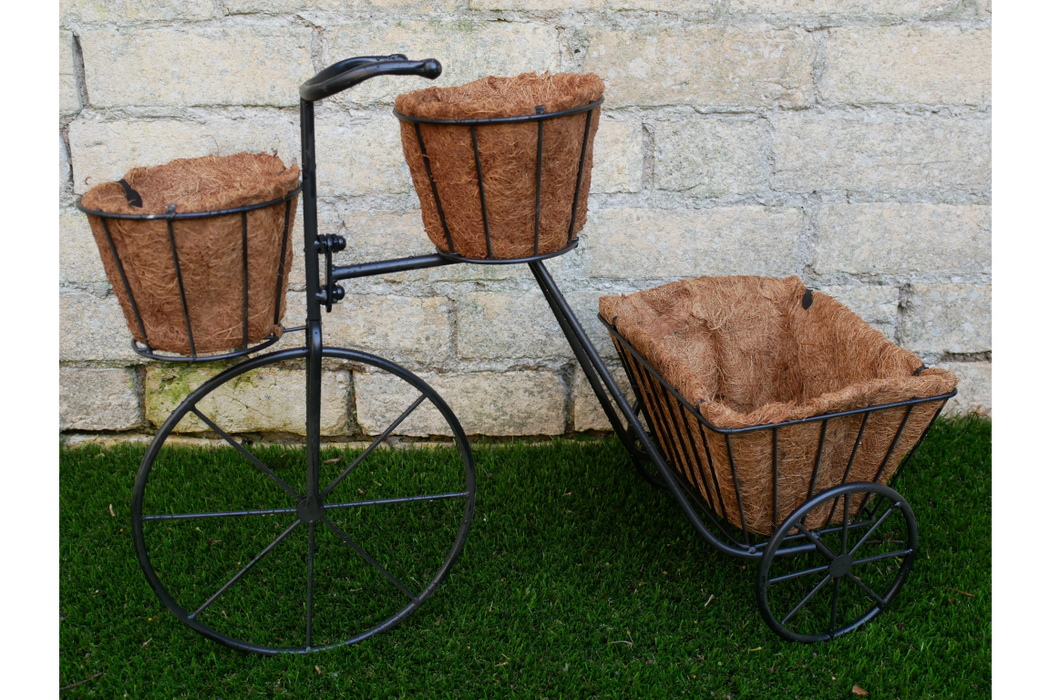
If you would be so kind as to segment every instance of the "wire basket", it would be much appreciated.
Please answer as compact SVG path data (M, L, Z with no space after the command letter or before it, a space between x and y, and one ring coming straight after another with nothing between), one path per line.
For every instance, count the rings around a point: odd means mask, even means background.
M578 233L585 223L595 135L598 125L603 86L597 75L558 74L548 75L523 74L514 78L487 78L454 88L429 88L398 97L395 114L401 121L402 144L421 206L426 233L441 253L453 258L482 262L503 262L552 257L575 247Z
M956 380L949 372L925 367L919 359L894 345L832 298L809 291L795 278L768 281L761 278L701 278L623 297L602 297L600 318L609 331L656 440L667 459L709 515L714 515L742 530L745 544L752 535L771 535L792 511L816 494L845 482L888 483L916 448L954 391ZM860 367L854 382L819 393L777 396L745 411L728 396L733 389L712 389L711 382L736 382L727 344L751 345L744 359L752 368L768 357L775 373L791 373L773 346L777 343L798 342L785 353L805 363L806 347L819 348L822 342L849 342L857 354L851 359L860 365L872 358L878 368ZM741 330L770 299L786 304L786 314L812 316L792 330L822 328L829 336L797 335L747 337ZM688 331L655 309L668 309L672 302L687 324L715 327L717 349L707 348L710 372L705 378L680 360ZM843 520L843 504L835 501L809 514L813 525L826 526ZM697 302L684 292L690 283L699 284L705 300ZM772 319L772 327L792 326L792 320ZM866 505L857 500L850 505L851 517ZM761 286L763 302L748 306ZM812 370L830 372L826 360ZM711 305L728 310L724 316L712 311ZM694 336L688 342L694 346L706 342ZM663 293L640 301L638 295ZM870 371L886 377L864 377ZM748 286L752 295L739 293Z
M297 168L286 169L276 157L263 154L238 154L234 156L176 160L163 166L130 170L125 179L96 186L77 201L77 208L87 215L107 273L133 337L133 350L150 359L187 362L237 357L269 346L279 339L293 249L289 242L299 190ZM192 202L196 206L165 203L170 202Z

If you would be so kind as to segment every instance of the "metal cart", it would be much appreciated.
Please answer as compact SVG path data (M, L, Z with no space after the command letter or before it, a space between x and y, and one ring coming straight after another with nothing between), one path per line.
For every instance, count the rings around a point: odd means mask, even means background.
M451 252L342 266L333 264L333 255L347 246L342 236L318 233L314 103L379 75L411 75L434 79L442 72L437 60L410 61L403 55L352 57L326 68L300 87L306 324L284 332L305 332L302 346L251 357L207 378L178 405L159 429L143 459L134 487L132 516L135 550L148 582L176 618L204 636L236 649L263 654L304 653L361 641L399 623L433 594L462 552L474 511L476 482L472 451L459 421L439 394L424 380L399 365L369 353L324 344L321 309L328 311L345 296L338 281L457 264L527 264L610 422L644 481L669 492L702 538L724 554L757 562L756 597L763 619L785 640L809 642L831 639L857 628L887 607L908 577L918 547L913 509L891 485L848 482L849 464L839 486L815 493L827 426L841 420L860 421L852 462L870 416L878 412L900 413L899 438L916 404L940 401L937 414L952 394L812 418L821 428L808 497L781 520L771 538L751 533L741 510L739 528L727 522L724 494L734 488L740 503L735 468L730 484L714 472L686 468L710 460L711 441L723 441L732 467L732 447L743 433L766 432L774 445L771 475L777 481L776 439L784 424L725 431L707 422L610 326L636 397L663 396L665 403L628 403L543 262L578 246L570 224L565 247L555 253L511 260L469 260ZM298 368L305 383L305 487L296 488L220 424L229 389L253 377L266 400L288 401L271 368ZM378 437L348 466L322 464L321 445L327 422L322 404L323 382L346 366L376 380L388 405L375 407L369 418ZM365 487L348 488L368 461L398 452L375 449L417 419L421 433L450 435L459 449L454 469L445 468L438 489L428 473L413 472L395 494L370 498ZM411 568L415 552L385 559L409 567L410 575L383 563L359 542L358 532L374 540L385 530L369 514L396 511L395 521L432 523L441 542L426 541L427 550L440 554L423 568ZM184 418L217 435L234 449L239 459L203 476L179 461L175 428ZM425 153L419 122L455 124L475 132L495 123L536 123L541 154L545 121L587 112L587 129L599 101L578 109L512 118L440 121L397 116L412 123ZM214 553L219 540L207 539L198 524L235 523L247 532L239 546L255 555L232 562ZM253 207L284 206L286 246L293 190L282 200L220 212L140 216L166 220L176 269L176 232L179 220L204 216L245 216ZM276 588L261 563L281 556L282 546L305 582L304 592ZM249 348L246 334L243 348L220 356L174 357L133 342L137 353L152 359L185 362L242 358L276 342L276 336ZM233 470L248 471L264 485L248 497L236 489L224 495ZM264 613L256 602L273 598L302 599L287 619ZM365 571L350 575L317 554L323 546L336 546L335 556L355 560ZM243 589L253 590L234 625L220 600ZM197 477L199 507L187 510L180 506L192 490ZM438 515L403 515L426 504ZM832 520L840 501L848 517ZM339 526L336 519L353 515L357 520ZM127 218L84 209L100 218ZM584 139L580 173L590 145ZM782 512L774 489L773 513ZM884 468L897 442L895 438L883 461ZM176 526L189 534L173 540ZM420 548L432 530L421 530ZM442 204L430 179L439 213ZM483 175L475 173L484 198ZM122 269L124 287L135 304ZM576 177L577 202L582 177ZM362 593L363 582L376 588Z

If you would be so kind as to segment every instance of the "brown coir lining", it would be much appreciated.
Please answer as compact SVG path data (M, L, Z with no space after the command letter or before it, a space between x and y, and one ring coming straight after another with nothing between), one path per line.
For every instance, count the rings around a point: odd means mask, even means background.
M90 189L81 200L85 208L118 214L161 214L173 204L180 213L213 211L234 208L279 199L298 185L299 167L286 168L279 158L265 154L240 154L176 160L161 166L131 169L123 179L142 197L142 208L131 206L120 183L107 182ZM172 224L196 354L213 353L240 348L243 343L243 259L241 214L176 221ZM107 273L134 338L154 349L188 355L191 350L166 221L105 219L147 333L143 338L99 217L88 216ZM297 198L290 203L279 311L275 325L275 304L286 213L284 204L247 212L248 268L248 343L255 343L280 330L279 321L285 310L284 298L295 246L291 238Z
M947 394L958 380L946 370L924 368L921 359L892 343L837 301L816 291L805 309L806 288L798 278L707 277L679 282L621 297L601 297L599 312L716 430L706 427L683 409L627 351L628 370L640 385L643 403L658 425L653 431L664 453L709 501L712 509L740 528L742 511L748 532L770 534L809 494L823 424L819 421L777 428L777 504L773 505L773 428L729 435L717 431L781 423L831 413ZM908 409L903 407L870 413L859 446L856 440L864 419L862 414L828 420L813 494L839 484L857 444L847 481L889 481L903 458L913 449L944 401L914 405L895 447L893 441ZM831 504L811 516L810 524L825 522ZM738 504L728 453L731 448L740 496ZM842 521L841 503L831 521ZM850 504L854 515L860 502Z
M446 88L433 87L398 96L395 107L403 115L437 119L473 119L533 115L539 105L548 113L584 106L601 98L605 86L596 74L524 74L513 77L487 77L461 86ZM518 124L482 125L476 129L493 258L505 259L533 256L534 252L537 135L538 121ZM587 113L543 120L543 142L539 255L563 249L585 224L595 135L598 125L600 108L593 110L575 223L570 237L569 231ZM455 253L470 258L488 258L471 130L468 126L422 124L418 125ZM450 252L413 123L401 122L402 146L421 205L424 225L430 240L443 252Z

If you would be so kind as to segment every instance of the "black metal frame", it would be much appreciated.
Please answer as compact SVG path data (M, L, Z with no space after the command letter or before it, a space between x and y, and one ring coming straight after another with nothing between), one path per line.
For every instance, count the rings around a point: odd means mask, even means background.
M576 205L565 248L553 253L517 259L491 259L480 260L464 258L453 251L451 235L444 226L451 252L334 267L332 254L346 247L342 236L318 235L314 102L378 75L415 75L432 79L442 72L437 60L409 61L402 54L381 57L357 57L334 64L300 87L300 119L302 154L302 192L307 312L304 347L252 358L227 370L191 394L162 427L140 468L133 507L136 549L147 578L166 605L188 626L230 647L261 653L314 651L310 645L293 649L262 647L226 637L204 626L169 597L151 567L142 532L142 522L167 516L142 514L142 498L153 460L178 418L196 410L196 402L209 391L249 369L295 358L306 363L306 494L290 492L297 506L273 511L295 512L311 531L326 509L347 505L323 503L331 488L322 488L319 477L321 370L323 356L354 360L389 370L425 393L371 446L370 451L426 398L447 410L444 402L415 375L378 357L323 345L321 307L328 311L345 295L337 281L463 263L528 265L613 429L629 453L639 474L650 484L667 489L699 535L719 551L738 558L761 561L758 587L759 607L770 626L781 636L792 641L816 641L785 628L767 609L764 596L770 581L762 578L774 561L793 555L825 551L821 537L867 529L864 539L882 523L874 514L889 498L890 508L910 511L901 497L884 484L847 484L848 466L842 484L822 494L814 492L828 420L863 414L862 430L871 413L905 407L905 416L897 432L898 439L915 405L941 400L933 422L954 391L945 395L825 415L787 423L728 430L712 425L651 367L606 321L640 406L630 406L543 262L573 249L579 241L572 237ZM732 436L768 430L774 445L783 426L813 422L822 423L821 444L813 471L808 501L781 523L773 536L761 542L748 528L741 509L739 533L726 520L722 488L739 489L732 460ZM471 451L454 415L447 411L465 463L467 492L465 514L457 539L442 571L423 595L408 594L414 602L388 621L342 642L351 644L391 627L417 607L442 580L462 549L472 515L475 488ZM465 125L472 130L479 187L484 203L484 186L475 130L485 125L534 121L538 123L537 211L539 200L543 121L586 111L588 135L591 116L602 100L577 109L510 118L475 120L426 120L394 113L400 119L415 124L421 150L425 151L418 125L422 123ZM708 450L707 437L724 439L733 473L733 484L720 484L713 469L701 484L676 465L689 463L689 456L679 452L687 446L700 466L700 450ZM859 519L834 526L829 520L816 530L806 528L805 515L825 499L841 493L867 493ZM820 638L831 638L857 627L885 607L903 582L906 570L886 596L874 595L878 605L861 620L838 626L832 614L832 629ZM653 411L645 404L643 386L655 397L657 390L679 415ZM682 427L690 420L699 423L703 446L682 438ZM171 220L236 212L216 212L199 215L172 214L124 218L163 218ZM585 134L574 202L578 202L588 138ZM252 461L257 461L220 428L208 425ZM214 514L184 514L180 517L238 516L245 513L232 511ZM925 436L925 431L896 471L895 480ZM148 354L150 358L169 361L192 361L206 358L177 358ZM226 359L256 351L261 346L222 356ZM827 564L838 571L850 569L840 561ZM325 277L322 285L319 257L325 256ZM652 438L641 423L642 415L655 434ZM441 206L432 177L431 186L440 212ZM896 438L887 453L887 462L897 443ZM487 210L482 208L488 236ZM774 486L774 514L778 513Z

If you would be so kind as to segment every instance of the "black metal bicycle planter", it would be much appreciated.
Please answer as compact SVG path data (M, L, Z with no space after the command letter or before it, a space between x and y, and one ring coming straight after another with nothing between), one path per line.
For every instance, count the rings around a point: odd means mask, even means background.
M741 432L765 432L775 444L778 425L731 432L711 426L619 336L617 345L652 437L619 388L542 261L576 247L571 224L564 248L552 254L505 260L473 260L450 252L336 267L331 258L346 245L340 236L318 235L313 103L378 75L412 75L434 79L442 72L437 60L409 61L402 55L350 58L326 68L300 88L302 179L307 317L303 346L254 357L207 378L167 417L146 453L136 479L132 507L133 534L140 566L164 605L196 632L235 649L265 654L303 653L361 641L400 622L435 592L462 551L473 515L476 483L471 449L456 416L430 385L399 365L367 353L324 345L320 309L330 310L343 296L340 280L470 262L528 265L613 428L645 480L667 489L703 539L726 554L759 562L756 596L764 619L776 633L788 640L810 642L839 636L870 620L890 603L908 575L918 545L915 518L906 501L888 485L846 481L819 494L813 490L766 538L753 534L741 512L739 529L728 522L724 493L740 486L700 467L709 440L723 440L728 451ZM281 466L281 455L264 460L236 439L222 422L242 420L236 406L223 413L231 389L247 387L272 405L297 405L273 370L279 366L302 393L305 462ZM322 434L341 419L323 405L323 396L350 367L381 384L384 396L394 403L368 417L378 437L349 466L321 464ZM430 434L449 434L459 448L456 464L409 471L397 465L383 471L380 443L413 420L424 421ZM166 450L183 419L221 437L236 455L203 474L177 450ZM953 394L813 418L824 426L835 420L867 420L876 412L903 412L898 436L916 404L940 401L937 412ZM401 568L388 567L358 540L398 542L385 558ZM302 604L268 617L265 603L297 597ZM557 113L529 118L540 128ZM252 552L230 562L221 552ZM271 565L283 556L293 562L282 569ZM492 122L471 119L471 132ZM223 357L247 354L261 347L247 347ZM280 573L290 567L299 573L290 578ZM818 453L812 477L822 468ZM774 494L773 513L782 512ZM319 257L325 256L323 284ZM200 524L216 525L205 534Z

